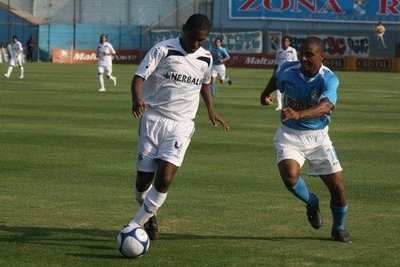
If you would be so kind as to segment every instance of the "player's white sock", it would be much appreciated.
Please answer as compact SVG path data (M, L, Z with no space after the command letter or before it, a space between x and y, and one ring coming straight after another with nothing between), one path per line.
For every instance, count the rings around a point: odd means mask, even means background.
M139 192L136 187L135 185L135 191L136 201L141 205L143 204L144 200L146 197L148 193L152 187L152 185L150 185L150 186L147 190L143 192Z
M104 79L103 74L99 74L100 89L105 88L104 85Z
M20 79L23 79L24 77L24 67L22 66L20 66Z
M167 193L161 193L157 191L153 186L148 193L145 199L143 204L137 213L135 217L129 224L137 224L140 226L142 226L155 214L159 207L161 207L167 197Z
M12 66L9 66L6 74L8 76L10 76L12 72L13 68Z

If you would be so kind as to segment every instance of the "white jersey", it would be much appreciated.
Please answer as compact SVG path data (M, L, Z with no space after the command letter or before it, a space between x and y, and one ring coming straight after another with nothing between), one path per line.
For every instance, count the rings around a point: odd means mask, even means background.
M116 53L113 47L110 42L106 42L103 44L100 43L97 47L96 51L98 59L98 64L99 66L108 67L112 66L112 55L105 55L105 53L115 54Z
M17 42L14 43L14 42L11 43L11 47L9 48L11 56L12 59L17 60L21 60L23 55L23 48L21 42L17 41Z
M289 61L297 61L297 51L292 47L290 46L285 50L281 48L278 51L276 55L276 63L278 66L278 70L284 62Z
M164 116L173 120L180 121L193 120L198 109L200 94L200 90L203 84L208 84L211 80L211 75L212 57L210 52L201 47L195 53L188 53L182 48L179 38L167 40L159 43L149 50L145 57L139 66L135 74L145 79L143 95L143 100L152 109Z

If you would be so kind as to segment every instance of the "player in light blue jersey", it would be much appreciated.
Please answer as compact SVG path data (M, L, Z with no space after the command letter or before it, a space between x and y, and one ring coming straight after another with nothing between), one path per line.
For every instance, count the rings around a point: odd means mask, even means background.
M341 167L328 133L328 125L330 121L330 114L336 105L337 97L338 79L329 69L322 64L324 48L322 40L316 37L308 37L301 46L298 61L284 63L270 80L260 97L261 104L266 105L273 104L270 94L278 88L284 93L283 109L281 113L282 124L275 134L274 143L277 153L278 168L283 181L289 191L306 204L308 220L313 228L318 229L323 225L317 196L309 191L305 182L300 176L300 170L306 160L309 164L309 175L319 176L329 189L331 197L330 206L333 218L333 223L331 231L332 238L337 241L350 242L350 233L346 231L344 226L348 208L344 186Z
M216 87L215 83L218 76L219 77L221 84L227 83L231 86L232 82L229 77L226 76L226 69L225 64L230 58L229 54L226 49L227 48L222 47L222 39L218 37L214 40L214 48L210 51L213 58L212 70L211 77L212 77L211 82L211 91L213 96L215 96L215 91Z

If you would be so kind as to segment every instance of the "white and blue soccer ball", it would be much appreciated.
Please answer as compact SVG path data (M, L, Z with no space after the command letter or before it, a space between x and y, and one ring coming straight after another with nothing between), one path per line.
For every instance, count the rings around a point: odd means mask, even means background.
M146 232L142 228L135 225L129 225L124 228L120 232L117 237L116 247L124 257L133 258L144 256L143 255L149 250L150 240Z

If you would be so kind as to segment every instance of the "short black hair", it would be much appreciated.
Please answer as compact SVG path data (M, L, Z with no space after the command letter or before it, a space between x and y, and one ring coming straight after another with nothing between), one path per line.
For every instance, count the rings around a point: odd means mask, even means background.
M304 40L302 44L313 44L317 46L321 52L322 53L323 53L325 49L324 48L324 44L323 40L318 37L314 36L309 36L311 37L308 37Z
M202 14L195 14L191 15L183 26L183 30L185 31L186 30L192 31L197 30L203 30L210 31L211 24L207 16L206 16Z
M290 43L291 41L291 37L287 35L286 35L282 37L281 41L285 41L283 40L288 39Z
M14 34L13 39L17 39L18 41L18 37L15 35Z
M106 34L101 34L99 41L100 42L101 42L103 37L106 37L107 40L108 38Z
M217 41L218 40L222 42L223 39L220 37L216 37L214 41Z

